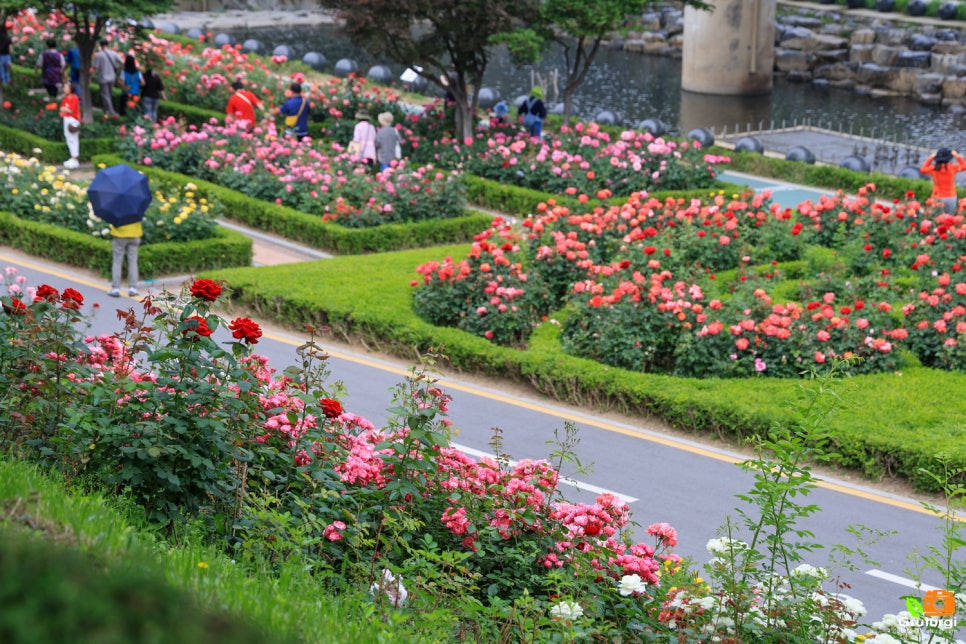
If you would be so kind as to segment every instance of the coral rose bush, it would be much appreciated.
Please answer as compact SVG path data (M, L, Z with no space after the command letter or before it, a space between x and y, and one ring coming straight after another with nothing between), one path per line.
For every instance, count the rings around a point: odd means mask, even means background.
M947 369L966 369L966 354L959 348L966 310L963 260L966 255L966 223L963 216L944 214L931 203L920 203L912 194L889 205L875 201L872 184L853 197L839 195L801 204L796 210L778 208L766 193L725 196L712 193L707 199L654 199L638 193L622 204L576 213L551 201L522 223L527 236L502 250L501 263L522 268L527 292L545 294L541 306L527 316L518 312L512 337L467 324L485 304L467 285L485 279L478 247L460 264L451 259L419 266L413 307L432 323L454 325L502 344L521 345L546 313L567 306L562 339L566 351L625 369L692 377L797 377L814 367L849 358L852 373L891 371L903 365L902 349L909 348L924 365Z

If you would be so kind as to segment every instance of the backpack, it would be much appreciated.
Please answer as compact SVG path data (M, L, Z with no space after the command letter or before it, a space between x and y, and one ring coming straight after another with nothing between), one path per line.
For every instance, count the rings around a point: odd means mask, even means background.
M532 111L535 105L537 99L533 97L529 97L525 105L527 111L524 116L523 122L525 126L530 127L538 121L538 117Z

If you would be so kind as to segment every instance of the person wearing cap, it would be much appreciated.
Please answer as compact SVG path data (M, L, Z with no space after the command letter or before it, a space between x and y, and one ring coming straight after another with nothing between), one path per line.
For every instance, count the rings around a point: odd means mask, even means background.
M358 153L353 155L353 158L362 162L369 166L374 166L376 159L376 141L377 131L370 121L370 117L368 113L364 108L357 112L355 117L357 122L354 128L352 141L353 147L358 148Z
M291 84L285 95L287 99L278 110L285 118L286 133L294 136L300 141L308 135L309 100L302 96L302 85L296 82Z
M249 129L256 123L256 114L255 109L261 106L262 102L254 93L245 88L241 80L235 80L232 84L233 92L226 106L226 115L228 120L233 120L242 125L246 122Z
M940 148L926 159L920 168L920 172L924 175L931 175L933 182L931 198L942 202L947 213L955 214L958 210L958 197L955 182L956 173L966 170L966 160L957 151L946 148Z
M376 156L381 171L385 170L391 166L393 160L400 158L401 155L400 148L402 141L400 135L393 125L394 118L392 114L388 112L384 112L379 114L377 118L380 125L375 138Z
M535 86L531 91L528 98L521 103L518 109L518 115L523 118L523 122L532 137L541 137L543 122L547 115L547 111L543 102L543 91L541 87Z

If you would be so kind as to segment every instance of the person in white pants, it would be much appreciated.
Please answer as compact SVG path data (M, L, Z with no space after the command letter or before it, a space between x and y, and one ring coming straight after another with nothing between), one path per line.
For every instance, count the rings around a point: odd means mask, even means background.
M76 93L76 87L73 82L69 82L64 85L64 96L60 104L59 113L63 120L63 130L70 157L64 164L64 168L73 169L79 167L79 140L81 117L79 98Z

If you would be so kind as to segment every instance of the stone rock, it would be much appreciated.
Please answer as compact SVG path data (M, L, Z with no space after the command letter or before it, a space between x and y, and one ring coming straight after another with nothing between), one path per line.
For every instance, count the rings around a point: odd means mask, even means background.
M226 46L233 46L235 41L234 37L229 34L225 33L217 33L213 39L213 43L216 47L220 48Z
M934 55L938 54L945 55L949 54L956 55L963 54L966 49L963 44L955 40L936 40L936 41L932 49Z
M909 48L915 51L932 51L937 42L935 38L922 34L914 34L909 43Z
M665 28L669 36L670 35L682 34L684 31L684 21L683 14L673 20L666 23Z
M803 162L809 164L815 164L815 158L814 153L804 146L793 146L786 152L786 160L792 161Z
M928 51L916 51L904 50L898 54L895 64L896 66L902 68L928 69L930 67L932 54Z
M961 31L947 28L943 28L935 31L933 35L938 41L961 41Z
M814 55L804 52L785 48L776 50L774 67L776 71L785 73L792 72L807 72L811 69L814 59Z
M366 75L369 80L381 84L389 84L393 79L393 74L390 68L384 65L375 65L370 67Z
M704 148L714 145L715 138L712 132L705 128L696 128L687 133L687 139L696 141Z
M874 87L884 87L889 85L896 73L892 68L872 63L867 63L859 66L856 76L857 83L868 85Z
M836 36L824 34L818 34L815 38L815 46L814 51L822 51L843 49L847 49L849 43L847 39L840 36Z
M302 63L307 65L317 71L323 71L327 65L327 59L322 53L312 51L314 52L307 52L302 58Z
M840 164L840 167L857 172L870 172L870 166L867 160L861 156L851 155L844 158Z
M661 29L661 14L652 12L643 14L639 20L643 29L651 31Z
M273 49L272 56L283 56L288 59L292 59L294 56L294 52L292 48L287 45L278 45Z
M264 44L260 40L256 39L246 39L242 44L243 51L255 53L260 53L264 48Z
M943 89L945 77L938 74L919 74L915 76L913 84L913 92L918 95L931 94L943 94Z
M781 37L783 46L793 46L785 44L789 41L795 41L800 40L804 41L815 37L815 32L809 29L802 27L795 27L783 31ZM801 49L801 47L794 47L792 48Z
M890 79L887 88L901 94L914 94L915 88L919 72L913 68L896 68L895 72Z
M802 27L813 30L817 30L823 27L822 21L812 16L800 15L791 15L783 18L782 20L783 24L792 27Z
M960 99L966 97L966 78L962 77L949 76L944 78L941 91L944 99Z
M656 137L663 136L668 130L667 126L661 119L652 118L640 121L637 127L641 130L649 132Z
M793 82L807 82L811 81L813 76L810 71L790 71L786 76L786 80Z
M645 51L645 47L646 43L642 40L636 39L630 39L625 41L623 47L624 51L641 53Z
M814 75L816 79L824 79L833 82L845 81L846 80L854 82L856 73L859 66L857 63L837 62L836 63L819 66L815 68Z
M856 84L854 79L842 79L844 80L830 81L826 81L827 86L834 88L848 90L852 90L855 88Z
M933 53L931 57L931 71L938 73L942 73L946 74L955 73L953 70L963 64L960 55L952 54L941 54Z
M877 65L889 67L894 66L899 55L904 50L900 47L887 45L876 45L873 51L873 62Z
M816 64L822 65L837 62L844 62L849 60L849 49L836 49L834 50L820 50L815 52Z
M334 68L335 76L346 77L350 74L358 71L358 64L355 60L344 58L337 61Z
M764 146L758 138L754 137L742 137L735 143L735 150L740 151L745 151L760 154L764 154Z
M876 39L876 33L870 29L865 28L863 29L857 29L850 34L849 41L851 45L871 45L875 43Z
M909 31L897 28L887 27L877 33L876 42L882 44L893 46L903 46L909 36Z
M922 94L915 97L921 103L929 105L941 105L943 98L941 94Z
M875 49L875 45L871 44L865 44L861 45L855 45L851 47L849 55L850 62L859 63L869 63L873 62L873 56Z

